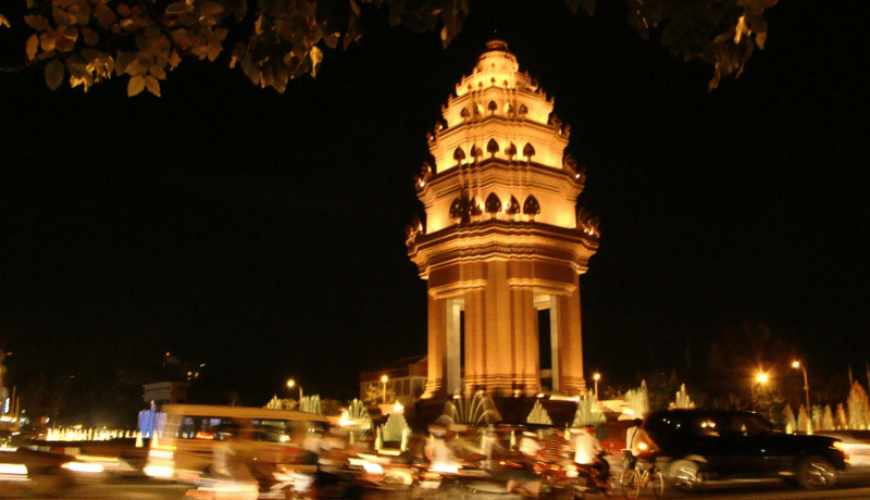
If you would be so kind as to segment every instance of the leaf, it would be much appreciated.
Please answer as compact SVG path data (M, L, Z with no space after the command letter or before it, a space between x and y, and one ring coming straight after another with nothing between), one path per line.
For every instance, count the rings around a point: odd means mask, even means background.
M39 39L37 34L31 35L26 44L26 52L28 60L32 60L34 59L39 47Z
M164 68L158 65L152 65L150 69L149 68L149 73L159 80L163 80L166 78L166 74Z
M135 54L130 52L118 52L115 59L115 73L117 77L125 73L127 67L135 58Z
M247 0L239 0L238 4L236 8L235 15L237 21L242 21L246 15L247 11Z
M339 35L340 34L336 33L326 35L323 39L325 44L331 49L335 49L339 40Z
M82 33L83 39L86 45L90 46L94 46L98 43L100 38L98 34L92 29L88 27L82 28Z
M317 46L313 46L310 52L310 56L312 63L312 68L311 73L312 77L316 77L317 71L319 70L321 62L323 58L323 54L321 50Z
M24 17L25 23L32 28L37 31L44 31L50 27L48 20L44 17L40 15L29 15Z
M71 25L75 23L75 19L65 11L59 8L52 8L52 17L56 25L61 26L67 26Z
M210 16L216 16L224 10L223 6L215 2L211 1L205 1L200 6L200 11L201 15Z
M220 42L216 41L211 41L206 48L206 53L209 61L213 62L220 54L222 51L222 46Z
M43 33L39 36L40 48L45 52L49 52L53 51L56 47L57 34L54 32L48 31Z
M764 49L764 45L766 41L767 33L765 32L760 32L756 34L755 41L759 48L759 49L763 50Z
M89 61L83 59L74 54L66 60L66 68L69 72L72 77L79 78L83 78L89 73L87 69L87 65Z
M234 47L229 66L230 68L234 68L240 59L245 54L247 49L247 45L241 42L236 42Z
M157 97L161 97L160 90L160 85L157 79L152 76L146 76L144 79L145 86L148 90L151 93Z
M126 73L132 76L143 76L147 73L150 68L151 64L150 58L146 58L141 55L128 63L125 69Z
M117 17L113 10L105 5L101 4L96 7L94 14L100 26L104 29L109 29L110 26L117 21Z
M45 78L47 85L51 90L55 90L60 87L64 79L66 71L64 65L58 59L54 59L46 65L45 72Z
M132 76L129 81L127 90L128 94L128 97L132 97L142 92L145 88L145 78L141 76Z
M179 1L171 4L166 7L165 11L165 15L178 16L190 12L194 10L194 6L187 3L183 1ZM120 13L120 7L119 10Z

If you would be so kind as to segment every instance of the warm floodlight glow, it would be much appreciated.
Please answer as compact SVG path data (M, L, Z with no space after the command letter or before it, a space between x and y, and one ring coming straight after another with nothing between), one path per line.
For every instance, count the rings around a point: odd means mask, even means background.
M390 378L386 375L383 375L380 380L381 380L382 383L386 383L389 379Z
M295 380L291 379L290 378L287 382L287 387L289 388L293 388L295 385Z
M600 380L600 376L601 377L599 373L595 373L593 376L593 379L596 381Z
M801 366L799 361L793 361L792 366L794 368L800 368L800 366Z
M769 378L767 374L762 372L759 372L756 377L756 381L761 384L765 384L768 382Z

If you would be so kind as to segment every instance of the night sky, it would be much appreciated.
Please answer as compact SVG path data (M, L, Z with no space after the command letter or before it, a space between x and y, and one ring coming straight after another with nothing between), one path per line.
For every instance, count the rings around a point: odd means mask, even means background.
M460 36L445 50L435 34L418 35L401 28L375 30L346 52L327 50L320 75L295 80L283 95L256 87L222 58L216 63L186 61L162 83L162 96L126 97L127 77L96 85L86 94L67 85L52 93L45 85L40 67L0 76L0 335L14 355L7 360L12 382L37 373L74 374L98 365L144 368L158 364L166 350L236 381L244 401L261 405L293 375L308 392L341 398L354 397L359 370L383 368L400 358L426 352L426 286L405 253L404 227L424 210L414 194L413 177L428 156L425 134L435 128L442 104L496 32L555 102L556 114L573 127L569 151L588 167L588 179L580 201L602 219L600 249L581 278L585 365L614 381L633 380L637 370L686 368L685 349L701 364L710 342L730 331L770 332L818 378L845 372L850 362L859 374L870 359L870 266L868 262L868 116L866 68L869 43L860 2L781 2L766 15L770 26L766 50L754 52L742 76L708 93L711 66L675 59L655 42L643 42L625 20L625 2L600 0L597 14L571 16L561 0L544 2L476 1Z

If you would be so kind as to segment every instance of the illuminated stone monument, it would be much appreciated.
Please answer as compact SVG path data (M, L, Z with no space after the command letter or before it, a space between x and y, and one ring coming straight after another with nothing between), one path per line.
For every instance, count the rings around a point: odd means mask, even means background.
M407 230L408 255L417 264L422 278L428 280L428 375L424 398L439 398L482 391L493 396L536 395L541 391L540 334L549 336L551 369L548 374L552 391L568 395L584 394L579 275L584 273L598 245L597 220L575 206L586 176L564 152L570 131L552 114L553 103L528 74L519 72L519 63L503 41L490 41L471 75L464 77L443 109L443 121L429 138L429 147L436 167L425 165L416 180L417 196L425 206L426 224L416 221ZM549 310L550 332L539 332L539 311Z

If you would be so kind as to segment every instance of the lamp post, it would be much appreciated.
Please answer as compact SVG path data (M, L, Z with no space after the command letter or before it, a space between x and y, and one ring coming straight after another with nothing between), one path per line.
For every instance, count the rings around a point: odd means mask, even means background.
M792 367L796 369L801 368L803 372L804 382L804 387L806 398L806 405L808 420L808 430L812 428L811 421L811 411L809 389L807 372L805 366L801 363L796 360L792 362Z
M386 385L389 378L385 373L380 379L383 385L383 394L382 392L383 398L383 404L386 404Z
M300 407L302 402L303 394L303 390L301 386L302 385L297 385L294 379L288 379L287 383L287 387L292 389L295 386L297 386L299 390L299 401Z
M593 376L594 384L594 393L597 400L598 398L598 381L599 381L601 377L600 373L596 372Z
M755 384L753 384L753 411L757 411L757 405L758 393L756 389L758 385L765 385L768 381L768 375L760 370L756 376L755 380Z

